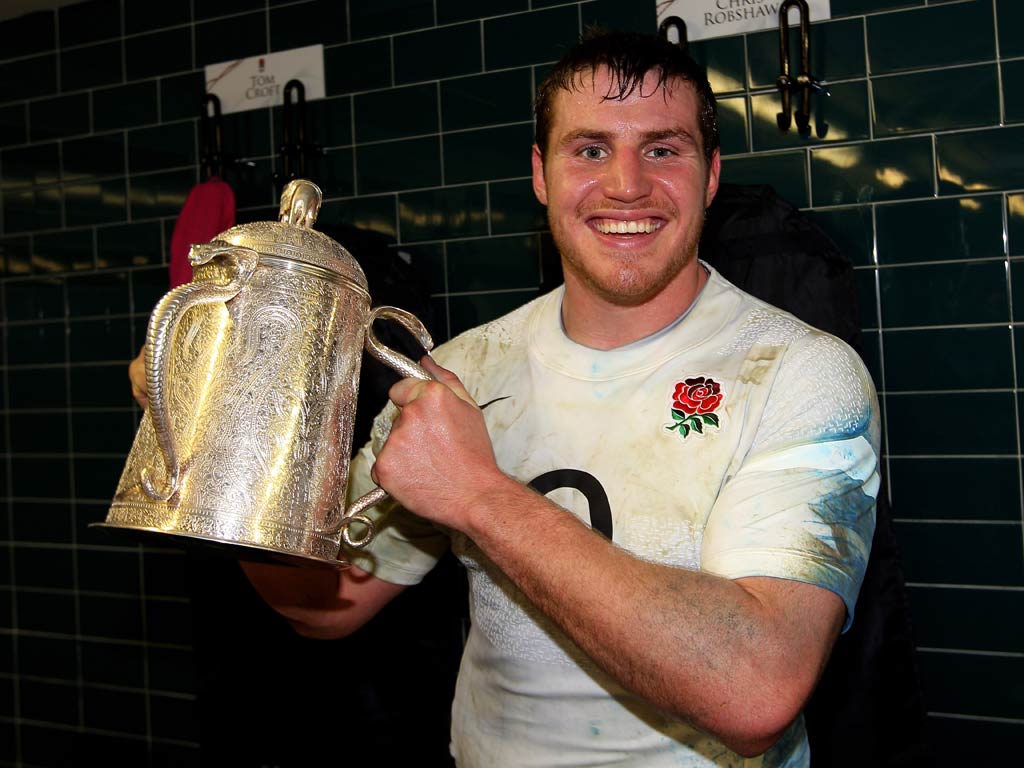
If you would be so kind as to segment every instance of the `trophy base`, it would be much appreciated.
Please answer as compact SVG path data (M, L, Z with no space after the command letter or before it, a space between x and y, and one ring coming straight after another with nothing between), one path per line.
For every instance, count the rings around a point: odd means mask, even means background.
M199 534L168 530L152 527L103 522L89 524L89 528L103 529L120 538L155 547L171 547L185 550L198 556L216 556L259 563L280 564L302 567L316 567L336 569L348 568L351 564L347 561L300 553L275 547L228 540Z

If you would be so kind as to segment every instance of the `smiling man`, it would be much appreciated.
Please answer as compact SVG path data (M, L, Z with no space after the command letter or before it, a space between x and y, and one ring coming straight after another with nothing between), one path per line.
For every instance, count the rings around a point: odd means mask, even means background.
M407 585L416 584L450 545L469 570L473 620L453 707L452 753L463 766L807 766L809 757L800 713L842 628L851 620L873 530L878 434L874 391L861 363L846 345L737 290L697 258L704 211L717 190L720 166L714 99L702 71L673 45L641 35L611 34L591 37L566 55L539 90L532 180L563 258L565 285L512 313L452 340L423 362L439 381L397 383L371 442L353 465L353 497L377 481L395 500L371 546L351 555L357 566L339 575L247 565L256 589L304 635L326 637L351 633Z
M720 162L714 123L701 135L699 97L691 82L677 77L664 81L660 70L649 71L632 83L624 79L628 73L605 68L575 72L542 85L538 105L538 142L533 151L533 184L538 199L547 206L551 232L561 252L566 280L566 304L562 313L578 324L583 335L595 324L591 309L606 305L623 308L631 317L635 308L643 306L644 327L630 329L626 343L663 327L691 303L708 275L695 261L704 213L717 190ZM573 339L589 343L569 330Z

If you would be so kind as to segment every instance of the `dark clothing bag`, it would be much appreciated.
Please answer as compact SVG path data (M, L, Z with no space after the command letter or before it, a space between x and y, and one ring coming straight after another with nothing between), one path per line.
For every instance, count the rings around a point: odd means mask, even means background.
M893 531L885 482L879 493L872 548L851 629L839 638L822 678L805 711L813 768L919 768L930 764L924 743L924 712L899 551ZM862 355L857 293L853 268L834 242L803 213L777 196L771 187L722 184L709 210L700 244L700 257L738 287L847 342Z

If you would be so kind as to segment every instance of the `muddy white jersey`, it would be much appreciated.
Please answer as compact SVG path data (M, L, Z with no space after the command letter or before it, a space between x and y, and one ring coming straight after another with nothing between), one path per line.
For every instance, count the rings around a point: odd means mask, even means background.
M709 281L686 313L660 332L619 349L598 352L568 339L561 323L561 288L497 320L460 335L435 351L437 361L458 374L478 404L498 400L483 411L500 469L544 495L640 559L727 577L769 576L806 582L834 591L846 604L848 626L865 567L874 524L879 426L873 385L861 361L847 345L740 291L708 267ZM663 714L606 676L504 576L466 536L439 529L402 510L393 510L368 550L350 555L355 563L383 579L398 584L417 584L449 545L467 568L470 580L472 629L462 663L453 710L452 751L461 766L807 766L807 741L800 718L766 755L747 761L715 740ZM390 407L379 417L374 439L353 464L351 498L370 488L369 468L393 412Z

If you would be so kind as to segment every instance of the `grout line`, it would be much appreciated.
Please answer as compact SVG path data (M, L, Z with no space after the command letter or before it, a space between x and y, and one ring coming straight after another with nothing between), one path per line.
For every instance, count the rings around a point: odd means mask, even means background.
M117 39L119 44L121 63L121 84L128 82L127 55L125 41L125 4L126 0L119 0L118 7L118 13L119 35ZM158 117L159 115L159 102L158 104Z
M51 187L60 190L61 195L60 206L60 221L61 225L60 230L63 231L67 229L67 214L66 197L65 193L66 189L66 185L63 179L64 149L64 140L56 142L58 168L57 169L57 183ZM30 257L30 265L32 260L33 253ZM34 191L38 188L33 188L33 193Z
M872 77L869 39L867 29L867 14L861 15L861 24L863 43L863 47L865 70L864 74L866 79L870 80Z
M264 22L265 45L264 46L267 53L272 51L272 32L270 20L270 13L269 0L265 0L263 4Z
M125 203L125 223L133 223L133 207L131 202L133 174L130 172L129 133L128 129L122 129L120 132L122 138L123 156L122 160L124 169L125 191L126 198ZM158 113L160 107L158 100Z
M754 144L753 139L753 119L754 115L753 110L750 77L749 40L749 35L743 35L742 39L743 45L743 64L744 68L743 73L743 89L739 92L743 93L745 101L746 125L746 145L749 151L753 151Z
M394 35L390 35L386 37L388 44L389 54L390 76L391 74L390 87L392 88L396 87L396 74L394 44Z
M1002 393L1006 394L1020 391L1013 388L962 389L937 389L904 389L884 390L889 394L895 396L919 396L923 395L936 396L944 396L962 394L997 394ZM1017 450L1017 455L1021 452Z
M1009 240L1008 201L1004 195L1002 199L1001 213L1002 237L1005 259L1005 270L1009 311L1009 318L1014 318L1012 266L1009 255ZM1015 392L1020 384L1018 377L1016 338L1017 334L1013 332L1015 326L1011 323L1008 327L1010 339L1011 365L1011 373ZM1018 496L1022 527L1022 540L1024 540L1024 462L1018 462ZM1021 397L1013 397L1014 424L1021 425ZM1017 444L1017 452L1021 452L1022 442L1019 425L1015 431Z
M1020 718L1007 718L992 716L971 715L951 713L927 711L927 716L942 719L949 719L1011 724L1024 724L1024 719Z
M195 0L188 0L189 10L189 20L187 24L189 30L191 49L191 60L192 70L197 70L197 64L196 28L195 17ZM205 74L203 74L204 86L205 93Z
M451 296L449 291L448 268L448 242L442 242L442 269L444 296L445 318L445 332L446 338L451 338Z
M478 20L480 43L481 57L481 68L483 72L487 72L487 61L485 41L485 24L483 19ZM534 69L530 66L531 76Z
M917 646L916 650L920 652L939 654L950 654L974 656L1002 657L1007 658L1024 658L1024 652L1002 651L979 650L973 649L951 648L923 646Z
M937 460L1016 460L1021 458L1019 454L978 453L972 454L958 454L954 453L942 454L902 454L896 453L891 455L891 458L897 460Z
M993 58L954 64L938 67L929 67L917 68L885 73L881 73L868 76L852 76L829 81L829 84L856 82L863 80L874 81L894 79L917 75L956 70L981 69L997 64L999 59Z
M1002 71L1001 52L999 39L998 10L998 4L997 0L991 0L992 4L994 47L996 61L997 83L999 106L999 126L1005 125L1005 104L1004 85Z
M54 40L55 82L56 90L54 95L62 95L61 65L62 49L60 38L60 28L59 13L55 8L53 17L54 25Z
M276 135L274 117L274 108L270 108L266 110L267 114L268 134L270 138L270 144L272 151L269 165L271 172L270 182L276 193L277 189L274 179L276 173L282 173L282 178L280 187L282 191L285 184L289 181L283 178L284 169L283 165L279 170L277 167L277 163L280 158L280 151L274 152L273 149L280 146L283 141L284 125L283 127L284 115L283 104L281 111L282 125L282 138L278 141ZM248 160L253 160L257 158L245 158ZM225 167L225 177L228 171Z
M446 187L445 158L445 142L440 83L439 82L434 85L438 118L439 156L439 165L441 186Z
M1003 254L990 256L969 258L938 259L927 261L910 261L901 263L869 265L861 265L853 268L862 271L867 269L888 270L897 270L909 267L936 266L948 265L1004 263L1009 257Z
M145 737L135 733L91 727L82 727L70 725L54 721L44 721L25 718L19 721L23 724L55 731L81 733L114 736L130 740L143 741ZM161 744L194 747L198 748L200 744L196 742L162 736L154 738L153 742ZM12 718L0 716L0 722L15 722ZM168 694L162 694L167 698L180 698L180 696ZM17 766L21 767L22 763L18 762ZM0 765L7 764L0 761ZM24 764L28 768L29 764Z
M113 545L103 544L78 544L79 551L118 553L127 554L135 552L138 545L122 544ZM71 544L55 542L43 543L20 541L15 541L17 548L26 549L42 549L61 550L70 549ZM152 554L180 556L183 552L179 549L173 549L170 545L163 547L148 545L146 551ZM12 501L25 502L62 502L66 500L58 498L48 499L44 497L11 497ZM111 500L107 497L100 499L83 499L83 501L100 506L108 506ZM32 585L25 585L31 590L55 591L56 588L46 587L32 587ZM118 593L106 593L95 590L85 590L86 593L99 595L106 594L120 594ZM162 596L154 595L150 599L158 597L170 600L172 596Z
M156 103L157 125L161 126L170 124L169 120L166 124L163 119L163 86L166 78L162 77L158 77L155 82L156 94Z
M11 500L13 493L13 458L8 454L2 458L5 470L4 492L9 496L3 503L7 517L6 531L9 541L1 546L8 552L7 578L10 589L10 607L9 612L10 628L18 628L18 594L13 541L15 541L14 520L14 504ZM22 755L21 708L20 684L21 680L20 646L19 639L16 635L11 642L11 660L13 675L12 706L15 725L14 732L14 756L17 764L21 765ZM9 345L4 343L0 356L6 366L1 377L4 383L2 398L5 409L10 407L10 393L9 368L7 368ZM10 419L4 418L2 428L6 446L11 444L11 434ZM8 303L4 301L2 306L4 323L6 325ZM3 294L7 295L7 286L3 284Z
M139 589L137 598L139 602L141 631L143 640L142 662L145 738L147 745L152 745L153 739L153 721L151 701L152 691L150 684L149 653L150 644L145 575L145 547L140 545L136 547L138 555Z
M971 519L920 518L910 518L894 517L892 521L904 524L967 525L979 525L992 526L996 525L1015 526L1022 524L1019 521L1011 520Z
M873 86L875 78L870 76L867 71L868 65L868 49L866 29L866 20L862 20L862 28L864 32L865 79L866 83L868 104L868 141L873 141L877 140L875 133L876 116L873 92Z
M25 585L18 588L21 592L27 594L73 596L77 594L83 597L124 601L137 598L137 593L103 591L99 590L62 588L58 587ZM0 629L0 634L45 637L68 637L66 633L44 630L34 630L14 628ZM82 635L86 640L116 644L141 645L147 641L100 635ZM130 546L96 545L78 545L82 551L98 552L127 553L133 551ZM189 598L171 595L151 595L148 599L155 602L185 606L189 604ZM24 543L26 549L49 549L58 551L69 548L69 544ZM182 551L168 548L150 548L151 552L179 557ZM153 644L161 647L182 649L189 647L187 644L162 642ZM10 542L20 546L23 542Z
M808 208L813 208L814 197L813 192L812 158L813 152L811 147L803 147L804 155L803 170L805 177L807 196L807 204Z
M398 198L398 195L393 195L393 216L396 234L395 239L399 245L407 245L402 241L401 232L401 209Z
M83 684L83 652L81 640L81 606L78 591L78 551L77 513L78 495L76 490L73 410L69 408L66 414L65 421L67 431L68 451L67 471L68 475L68 499L67 504L70 515L70 534L71 586L73 597L77 700L79 725L85 725L85 700ZM71 399L70 338L70 320L71 315L70 302L66 280L62 285L62 290L66 323L65 327L66 335L64 347L64 395L69 404Z
M357 154L355 145L356 137L355 112L356 108L354 96L348 95L349 109L350 134L352 138L352 148L351 157L352 173L353 193L352 198L360 197L359 192Z
M898 326L890 327L885 329L886 333L896 332L917 331L929 331L990 328L1002 328L1008 324L1004 321L998 321L994 322L973 324L943 324L912 326ZM1013 322L1012 327L1024 327L1024 324L1017 322Z
M877 206L873 204L869 206L872 226L872 239L871 252L874 265L873 274L873 288L875 292L878 354L880 383L878 382L880 404L883 412L879 414L879 420L882 425L881 438L882 458L886 481L885 486L890 510L893 505L892 475L890 462L891 456L888 423L889 408L887 387L885 347L884 339L885 329L882 318L882 301L880 283L880 272L877 268L879 262L878 245Z
M485 197L485 207L484 205L487 227L486 237L490 239L494 237L493 229L491 203L491 184L489 182L484 185Z
M85 687L91 690L114 691L132 693L145 693L143 689L134 686L96 681L86 682ZM59 678L36 675L23 675L24 679L29 681L64 687L69 687L74 684L65 678ZM198 699L198 694L172 690L160 689L153 689L152 692L162 697L188 701L194 701ZM1 673L0 678L5 677ZM144 738L138 734L139 738Z
M1024 592L1024 586L991 585L979 584L943 583L915 582L908 581L905 585L909 587L961 590Z

